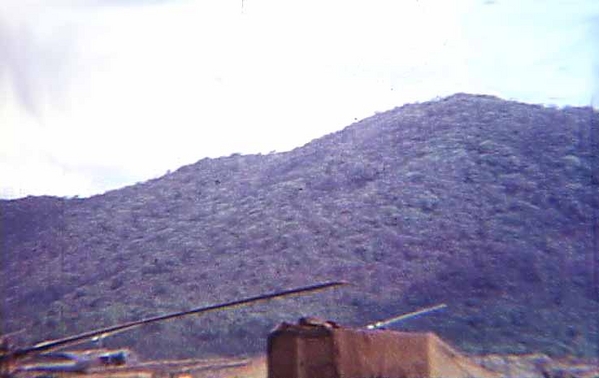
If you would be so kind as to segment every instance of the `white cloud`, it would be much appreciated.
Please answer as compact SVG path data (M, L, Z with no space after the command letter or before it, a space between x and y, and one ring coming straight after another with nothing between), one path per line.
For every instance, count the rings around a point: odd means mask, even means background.
M543 13L526 2L497 1L493 6L476 1L314 1L249 0L234 2L185 0L137 2L95 1L40 0L36 1L5 0L0 10L0 52L8 59L0 60L0 114L3 137L0 167L5 173L0 196L49 193L87 195L152 177L208 156L288 150L369 115L407 102L424 100L461 91L489 93L534 102L583 103L591 88L593 45L583 15L599 13L591 0L567 8L546 6ZM40 179L54 174L59 180Z

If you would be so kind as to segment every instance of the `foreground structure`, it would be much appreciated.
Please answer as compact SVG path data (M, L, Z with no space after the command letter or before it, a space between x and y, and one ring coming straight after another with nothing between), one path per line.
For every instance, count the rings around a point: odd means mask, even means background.
M296 324L283 323L268 336L267 378L408 378L599 378L599 360L580 359L573 357L551 358L544 354L468 356L458 351L433 333L419 333L384 330L354 329L341 327L333 322L307 318L303 318Z

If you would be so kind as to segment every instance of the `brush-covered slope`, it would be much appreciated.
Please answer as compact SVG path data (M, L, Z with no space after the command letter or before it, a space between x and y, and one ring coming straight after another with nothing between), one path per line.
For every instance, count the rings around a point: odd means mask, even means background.
M2 202L2 331L27 330L15 337L23 342L55 337L115 323L329 279L347 279L355 285L345 289L151 326L106 340L107 345L130 345L146 356L174 356L261 351L265 335L276 323L314 314L356 326L440 301L449 304L448 311L402 324L403 328L432 330L469 352L537 352L592 355L598 352L598 306L597 215L599 203L599 115L588 108L554 109L505 101L489 96L455 95L439 101L405 106L373 116L288 153L205 159L157 179L87 199L31 198Z

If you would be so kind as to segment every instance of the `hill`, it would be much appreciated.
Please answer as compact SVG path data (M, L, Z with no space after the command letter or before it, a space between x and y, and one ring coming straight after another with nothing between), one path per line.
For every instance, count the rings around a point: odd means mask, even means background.
M25 343L110 324L330 279L347 279L355 284L349 289L281 301L143 328L104 341L110 346L130 345L148 358L264 351L264 336L276 323L306 315L320 316L355 326L442 301L450 305L448 311L402 324L403 329L431 330L468 352L540 352L552 354L597 355L599 335L598 213L599 203L599 114L590 108L548 108L483 96L459 94L437 101L407 105L365 119L290 152L261 155L234 155L217 159L204 159L159 178L86 199L35 197L0 202L2 221L2 332L27 329L17 336Z

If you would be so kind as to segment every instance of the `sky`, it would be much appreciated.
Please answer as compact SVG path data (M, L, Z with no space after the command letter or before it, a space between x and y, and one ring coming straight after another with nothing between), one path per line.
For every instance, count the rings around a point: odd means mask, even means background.
M556 106L599 106L599 2L595 0L376 0L364 1L342 0L44 0L1 0L0 5L0 198L17 198L32 195L79 196L86 197L154 178L206 157L228 156L233 153L264 153L288 151L368 116L408 103L421 102L461 92L489 94L512 100Z

